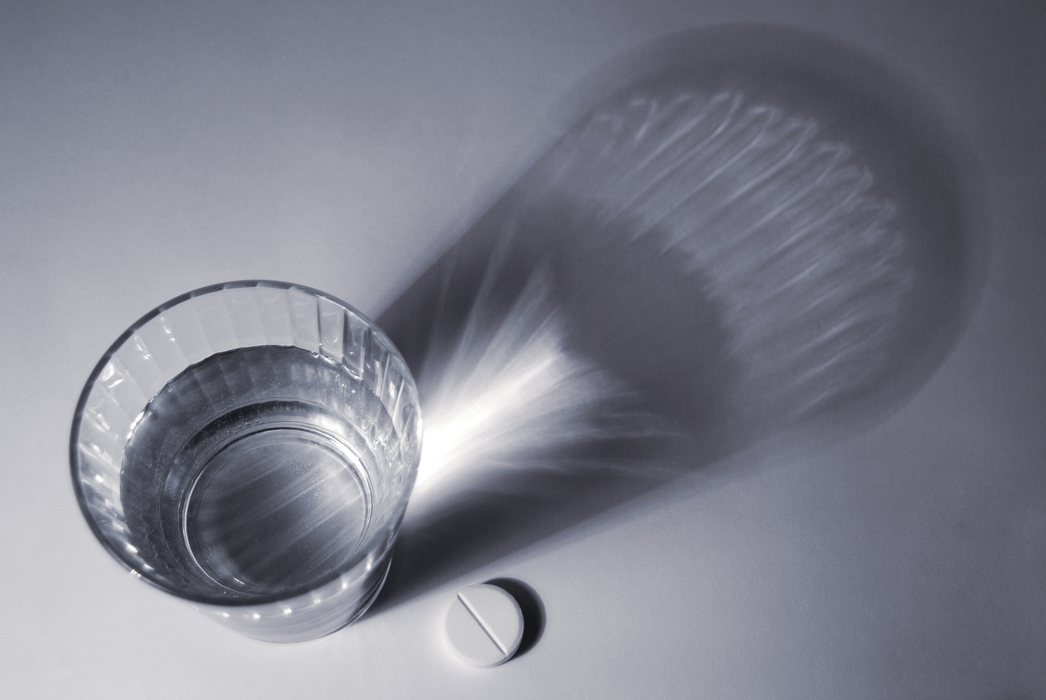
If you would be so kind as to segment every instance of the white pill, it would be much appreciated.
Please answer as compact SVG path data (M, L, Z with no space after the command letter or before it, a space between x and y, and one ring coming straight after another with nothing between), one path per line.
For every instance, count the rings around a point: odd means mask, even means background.
M450 648L464 662L481 667L492 667L503 663L512 657L519 647L523 632L523 616L517 601L503 589L489 584L478 584L462 589L448 608L444 625L445 637Z

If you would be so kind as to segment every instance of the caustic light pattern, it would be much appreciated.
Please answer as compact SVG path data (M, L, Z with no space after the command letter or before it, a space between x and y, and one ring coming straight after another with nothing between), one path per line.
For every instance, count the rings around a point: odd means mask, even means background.
M907 201L896 201L897 183L885 188L864 143L854 145L823 128L820 119L730 90L709 91L653 85L630 90L588 114L557 143L522 182L522 206L505 223L500 236L511 239L530 220L566 201L574 219L554 235L626 238L615 244L638 250L643 241L658 241L664 255L683 259L693 284L714 304L725 339L723 353L737 374L732 380L731 408L743 421L785 427L822 415L876 390L906 360L905 316L924 272L913 242L921 233ZM598 418L631 389L626 381L571 348L564 338L578 330L565 326L562 300L540 264L515 305L492 326L477 331L472 320L429 401L420 485L450 464L496 462L502 453L523 454L538 446L589 438L608 424ZM493 280L508 262L493 257L485 274ZM479 318L486 299L481 289L472 315ZM687 309L662 309L664 314L687 313Z

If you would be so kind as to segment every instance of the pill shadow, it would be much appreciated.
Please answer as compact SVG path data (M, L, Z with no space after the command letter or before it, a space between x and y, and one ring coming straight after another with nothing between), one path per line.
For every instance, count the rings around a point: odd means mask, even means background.
M494 578L485 583L496 586L508 592L519 604L524 623L522 638L514 659L524 655L537 644L544 632L546 621L544 604L534 589L525 583L514 578Z
M873 320L892 308L887 329L870 345L813 345L809 361L795 351L798 336L831 335L841 328L797 315L796 326L759 337L758 330L781 319L748 307L721 264L695 265L695 248L679 245L679 231L652 222L610 189L586 189L575 176L580 126L569 131L377 319L407 361L417 381L429 440L435 406L457 380L480 394L498 374L475 376L475 369L508 346L526 350L528 340L555 327L553 355L572 368L557 385L531 403L532 413L487 437L479 469L466 470L412 496L385 587L370 614L379 613L438 586L636 502L639 496L700 488L705 481L687 476L719 474L726 456L782 430L805 430L816 440L851 435L897 410L927 381L955 345L979 293L987 264L987 238L975 167L955 137L904 82L850 49L825 39L778 27L732 25L677 34L627 57L579 90L579 125L592 120L593 104L610 104L609 114L622 114L641 97L665 104L684 92L753 94L784 108L817 115L825 144L843 140L863 155L881 196L897 205L898 221L916 234L904 239L904 274L850 294L843 285L816 290L807 308L853 306ZM751 355L773 359L797 353L797 362L760 383L749 379ZM736 259L769 258L761 241L745 239ZM550 397L566 400L573 413L542 412L541 403ZM818 371L826 380L811 394L803 382ZM898 291L887 306L876 295L890 284ZM789 279L801 279L805 263L799 260ZM690 237L700 247L703 228ZM723 227L723 216L706 224ZM778 297L795 291L784 284Z

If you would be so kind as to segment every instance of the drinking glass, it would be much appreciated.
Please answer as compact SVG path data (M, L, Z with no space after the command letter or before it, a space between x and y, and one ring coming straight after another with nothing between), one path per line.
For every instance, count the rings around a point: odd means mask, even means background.
M123 333L98 362L82 393L74 417L71 440L72 476L79 504L92 530L108 551L133 573L170 594L189 600L215 620L252 638L280 642L304 641L330 633L356 620L376 597L389 567L391 551L420 460L421 418L414 380L400 354L382 331L353 307L309 287L269 281L244 281L211 286L184 294L154 309Z

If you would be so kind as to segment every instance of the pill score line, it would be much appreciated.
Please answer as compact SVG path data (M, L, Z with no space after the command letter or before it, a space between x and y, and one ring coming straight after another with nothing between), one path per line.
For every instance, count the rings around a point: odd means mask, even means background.
M497 636L479 613L465 597L460 591L457 595L458 599L488 637L503 654L508 654L508 648Z

